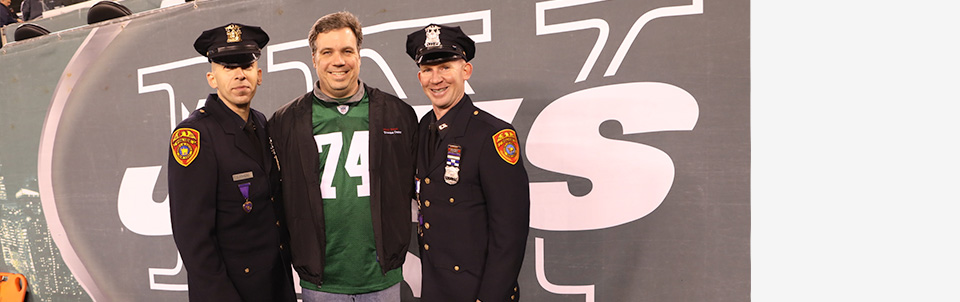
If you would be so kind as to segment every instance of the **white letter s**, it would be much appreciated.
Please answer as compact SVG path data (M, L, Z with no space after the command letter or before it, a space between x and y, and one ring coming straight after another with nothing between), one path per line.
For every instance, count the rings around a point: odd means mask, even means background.
M625 141L606 139L599 134L599 125L608 120L616 120L622 124L624 134L666 131L688 131L693 129L698 119L699 109L695 98L685 90L669 84L652 82L636 82L590 88L569 94L558 99L544 109L531 127L526 146L529 163L546 170L588 178L593 184L592 192L580 197L571 195L564 182L531 182L531 227L544 230L561 231L591 230L612 227L642 218L657 208L665 198L673 183L674 167L672 159L664 152L651 146Z

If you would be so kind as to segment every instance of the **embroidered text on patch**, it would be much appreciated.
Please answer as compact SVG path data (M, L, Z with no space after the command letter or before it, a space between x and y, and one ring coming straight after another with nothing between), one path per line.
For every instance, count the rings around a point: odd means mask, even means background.
M515 131L511 129L504 129L493 135L493 140L496 149L501 158L512 165L514 165L518 162L520 153L518 139Z
M199 131L189 128L182 128L175 130L171 136L171 147L174 158L179 164L185 167L189 166L198 156L200 147Z

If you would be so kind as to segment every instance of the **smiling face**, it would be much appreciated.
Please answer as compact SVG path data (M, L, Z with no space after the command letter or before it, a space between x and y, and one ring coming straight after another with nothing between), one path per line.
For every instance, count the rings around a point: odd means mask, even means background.
M217 63L211 63L211 71L206 74L207 80L211 88L215 88L220 99L230 108L236 112L239 109L246 110L249 106L256 92L257 86L261 84L262 80L262 70L258 68L257 61L250 65L239 67L226 67Z
M418 74L418 78L422 86L424 92L431 101L437 119L441 118L446 112L457 104L464 94L465 81L469 79L472 74L472 64L467 62L462 59L458 59L431 65L427 64L421 64Z
M314 66L318 75L320 88L323 93L334 98L344 98L354 95L359 89L358 81L361 61L356 36L350 28L345 27L318 34L315 43L315 50L312 56Z

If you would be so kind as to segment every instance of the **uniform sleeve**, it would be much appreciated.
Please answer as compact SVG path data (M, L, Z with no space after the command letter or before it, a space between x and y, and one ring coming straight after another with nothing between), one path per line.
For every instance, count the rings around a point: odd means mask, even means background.
M185 166L176 159L171 148L168 160L168 185L173 236L188 273L189 295L191 301L241 301L240 296L227 274L225 265L220 253L216 233L217 177L218 179L216 159L212 142L199 131L199 141L198 156Z
M488 222L488 237L487 257L478 297L480 301L511 301L510 296L514 294L514 287L523 261L529 228L529 213L530 205L528 177L521 158L515 164L511 164L501 157L494 144L492 137L486 137L482 151L480 175L482 191L486 202Z

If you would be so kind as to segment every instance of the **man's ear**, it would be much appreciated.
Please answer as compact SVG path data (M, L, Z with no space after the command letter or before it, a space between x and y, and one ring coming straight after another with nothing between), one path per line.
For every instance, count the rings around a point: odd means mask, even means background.
M469 80L472 74L473 65L470 63L468 62L463 66L464 70L464 80Z
M213 72L209 72L205 74L208 82L208 85L212 88L216 89L217 87L216 79L215 78L213 74Z

